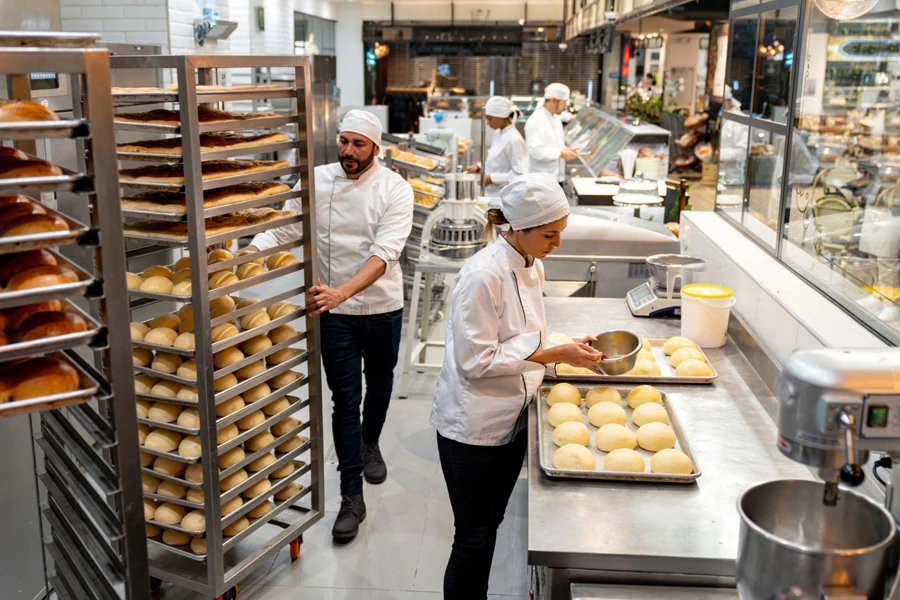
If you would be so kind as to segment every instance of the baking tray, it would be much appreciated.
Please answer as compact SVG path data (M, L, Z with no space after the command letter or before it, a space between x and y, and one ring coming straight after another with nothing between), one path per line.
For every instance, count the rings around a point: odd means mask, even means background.
M48 215L59 217L65 221L69 227L69 231L54 231L32 234L0 237L0 254L26 251L36 249L65 246L75 244L96 245L96 236L87 237L91 229L63 213L59 212L40 202L30 198L29 200L40 205Z
M655 474L650 472L650 460L655 453L641 449L639 445L635 448L645 459L646 469L645 473L635 473L607 472L603 471L603 461L607 453L596 448L595 437L597 430L587 419L587 410L582 399L581 409L584 416L582 421L589 429L591 436L589 448L596 459L597 468L593 471L557 469L552 462L553 455L557 448L552 440L553 428L547 420L548 407L545 400L552 386L541 386L536 395L538 425L538 444L539 464L544 473L551 477L613 481L646 482L688 484L700 477L701 471L682 426L668 400L668 394L660 392L673 429L676 435L676 447L692 459L694 469L693 473L686 475L675 475ZM628 419L626 427L634 433L638 429L632 422L633 409L628 406L625 399L632 387L610 386L619 391L623 399L622 406L625 410ZM583 396L593 386L576 385Z
M23 140L30 140L46 138L86 138L90 136L90 129L87 120L60 120L58 121L34 121L0 122L0 139Z
M201 152L200 154L201 160L214 160L235 157L248 156L294 149L306 140L299 139L286 141L274 142L260 145ZM119 160L149 162L182 163L184 158L182 154L174 154L143 152L126 152L120 151L116 153Z
M84 331L20 342L12 340L7 344L0 347L0 361L5 361L13 359L43 354L84 344L90 344L97 341L101 347L106 345L105 326L97 322L89 315L71 302L64 300L63 305L67 312L72 312L79 315L85 320L88 328Z
M711 384L718 376L717 371L701 348L697 348L703 355L713 372L710 377L680 377L675 375L675 370L670 363L670 359L663 351L663 346L668 339L647 339L651 351L656 358L662 372L662 376L634 376L624 375L620 376L598 375L560 374L553 372L547 372L545 380L593 383L637 383L658 385L677 384Z
M0 178L0 195L32 194L37 193L67 191L75 193L93 192L93 181L92 177L69 170L63 167L58 167L64 172L60 175L10 178Z
M81 379L81 385L79 389L71 392L51 395L19 401L12 401L0 404L0 418L8 417L35 412L45 411L75 404L85 403L95 396L100 395L108 395L108 387L100 374L92 370L90 366L71 352L63 352L54 357L63 358L78 371Z
M139 451L148 454L159 457L164 457L174 461L180 462L186 464L194 464L200 462L201 457L196 457L192 458L184 457L178 454L177 451L171 452L166 452L148 448L142 445L139 446Z
M285 226L303 221L304 217L300 212L269 221L236 229L213 235L207 235L206 244L212 246L230 240L253 235L262 231ZM126 241L182 248L187 247L190 242L188 238L180 239L166 238L145 234L126 232L124 234ZM171 300L179 302L191 301L189 297L180 297L167 294L158 294L139 292L145 297L163 300ZM133 294L140 291L136 290L129 290ZM216 297L211 295L210 299ZM213 292L218 290L209 290Z
M55 251L49 250L54 256L58 265L65 266L73 270L79 276L79 281L39 288L0 292L0 309L13 307L76 296L84 296L93 297L94 293L90 288L95 282L91 275Z
M205 133L223 131L241 131L270 128L276 128L305 121L305 113L301 113L296 116L286 116L264 117L242 120L236 120L206 123L200 123L198 127L199 133ZM164 134L182 134L180 123L171 125L133 122L114 121L114 125L117 130Z
M300 90L293 88L274 88L261 90L252 90L228 89L202 92L196 91L196 99L198 104L221 102L235 102L243 100L260 100L295 97ZM151 89L146 91L120 92L111 94L115 107L127 106L133 103L149 103L178 102L179 96L178 91L156 91Z
M308 168L304 165L290 165L256 172L226 176L204 180L202 182L202 190L208 190L244 183L268 179L274 179L284 176L305 172ZM162 191L185 192L185 183L150 182L135 180L120 180L120 186L131 188Z

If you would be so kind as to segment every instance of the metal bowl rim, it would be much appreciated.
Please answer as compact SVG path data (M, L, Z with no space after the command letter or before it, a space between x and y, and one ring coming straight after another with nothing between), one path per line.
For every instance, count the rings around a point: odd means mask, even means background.
M596 335L597 339L602 335L617 333L624 333L633 336L637 339L637 347L632 351L615 359L601 359L601 362L617 362L626 360L639 353L642 348L642 337L630 331L624 330L611 330L602 332ZM593 343L588 345L593 347Z
M645 259L646 263L651 265L665 268L674 267L680 267L689 264L703 264L708 262L707 260L701 257L697 257L683 254L666 253L649 256ZM669 257L675 257L691 259L690 262L667 264L660 262L662 259Z
M819 556L853 557L871 553L880 550L892 543L896 534L896 524L891 514L883 507L873 500L862 494L846 488L840 490L845 494L849 493L866 502L876 509L882 512L888 521L890 528L889 533L882 541L867 547L845 550L822 550L791 542L765 530L749 518L742 506L742 501L746 495L760 488L776 483L787 483L805 485L812 484L818 486L825 485L817 481L794 479L773 479L756 484L744 490L737 498L737 509L741 519L741 523L766 540L789 550Z

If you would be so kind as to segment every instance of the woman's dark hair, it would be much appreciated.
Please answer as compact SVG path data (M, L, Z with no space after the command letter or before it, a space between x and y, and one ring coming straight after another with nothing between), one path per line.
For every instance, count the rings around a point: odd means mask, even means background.
M496 238L495 233L497 229L505 225L509 225L509 222L503 213L500 209L489 209L486 214L488 223L485 226L482 239L485 244L492 242ZM526 232L536 228L537 227L531 227L521 230Z

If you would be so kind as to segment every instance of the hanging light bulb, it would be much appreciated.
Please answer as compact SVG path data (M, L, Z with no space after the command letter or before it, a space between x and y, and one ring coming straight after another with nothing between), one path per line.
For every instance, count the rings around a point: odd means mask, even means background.
M879 0L814 0L816 7L826 16L832 19L843 21L857 18L867 13L875 7Z
M762 45L759 48L759 49L760 54L764 54L768 51L767 50L766 46Z

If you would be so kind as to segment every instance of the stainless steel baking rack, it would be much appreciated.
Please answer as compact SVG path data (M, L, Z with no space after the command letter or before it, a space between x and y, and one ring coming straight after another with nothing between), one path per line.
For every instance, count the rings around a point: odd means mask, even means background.
M236 157L241 157L285 151L297 148L304 140L289 140L252 146L201 152L201 160L215 160ZM183 158L181 154L172 154L145 152L128 152L120 151L116 154L120 160L142 161L162 163L177 163L182 162Z
M149 549L152 575L210 597L231 594L241 580L281 548L290 545L292 556L297 557L301 534L324 515L322 425L317 320L306 315L302 293L316 282L314 193L311 172L313 161L309 58L264 56L199 56L113 57L112 68L170 70L178 92L153 90L115 96L123 112L141 103L160 102L179 112L178 123L164 125L116 122L116 130L182 135L183 149L179 162L184 165L185 182L177 184L122 183L127 187L183 192L187 202L184 214L159 214L152 211L127 211L129 218L187 222L187 239L175 240L133 233L125 234L128 241L147 245L132 252L131 256L145 258L159 249L177 247L185 249L190 259L192 288L190 298L130 290L131 306L145 310L157 303L192 304L194 322L210 325L195 329L195 349L182 350L137 342L133 346L159 352L171 352L196 362L197 380L155 374L143 367L137 371L198 389L198 402L139 394L138 399L174 403L199 409L200 427L188 428L141 419L142 423L200 437L202 482L187 482L183 472L173 476L155 472L152 463L141 472L204 492L204 504L146 493L146 497L204 511L206 530L190 534L204 536L208 554L199 556L186 547L171 547L152 538ZM237 131L278 127L289 128L293 140L284 147L298 148L296 164L267 171L202 181L199 165L212 154L200 152L199 134L210 131ZM206 247L285 225L298 225L303 233L297 240L274 249L212 265L206 263ZM200 91L196 86L213 84L223 69L284 66L294 69L296 87L275 90ZM276 97L293 99L290 115L200 124L194 105ZM287 175L300 175L300 190L226 206L204 208L203 191L246 182L272 179ZM207 236L205 219L239 210L279 203L292 198L301 198L302 211L282 219ZM209 290L208 275L293 248L302 248L303 261L215 289ZM213 354L292 322L298 334L223 369L214 368ZM291 298L298 307L290 313L232 337L212 343L211 328ZM293 414L301 423L263 448L246 454L244 461L221 472L218 466L218 455L238 446ZM274 463L231 490L220 492L219 480L303 432L303 444L277 457ZM237 512L222 518L221 505L289 462L304 465ZM228 416L217 417L216 406L288 371L296 371L297 379L276 390L269 386L265 397ZM264 371L229 388L215 393L214 380L299 343L296 355L279 365L265 365ZM251 523L247 531L225 538L221 530L295 481L303 486L295 495L275 503L271 512ZM219 445L218 432L253 412L264 409L283 397L291 398L289 407ZM236 297L245 291L262 301L211 320L209 301L227 295ZM231 156L262 153L263 146L226 151ZM261 289L261 284L279 286L275 293ZM172 157L151 157L159 162L172 162ZM177 464L186 466L184 460L169 456Z

